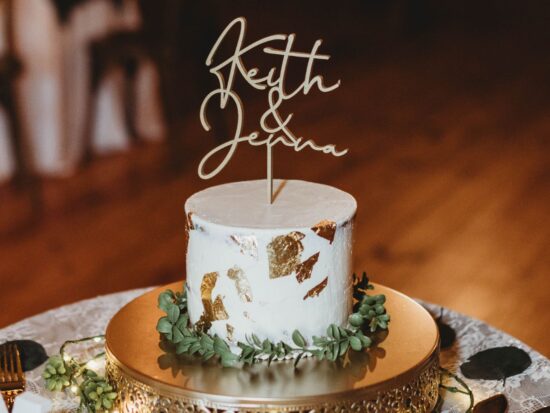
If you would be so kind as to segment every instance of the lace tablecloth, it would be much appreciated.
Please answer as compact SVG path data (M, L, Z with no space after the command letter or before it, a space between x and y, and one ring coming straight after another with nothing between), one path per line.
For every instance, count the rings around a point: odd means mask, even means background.
M505 382L493 380L472 380L464 379L473 392L477 402L499 393L505 394L510 404L510 412L530 413L546 406L550 406L550 361L518 340L482 322L445 309L444 319L457 333L457 341L453 347L442 352L441 361L443 366L454 372L458 371L461 363L477 352L488 348L514 345L528 352L532 360L531 366L521 374L508 378ZM60 346L66 340L103 334L108 322L121 307L134 298L150 289L141 289L102 296L54 309L22 321L0 330L0 342L18 339L30 339L41 343L49 354L57 354ZM53 400L54 410L58 412L75 412L78 406L76 400L70 394L50 393L44 390L41 376L42 366L27 374L28 389ZM464 412L468 405L468 398L463 395L445 392L442 412ZM431 304L422 303L433 313L438 314L441 308Z

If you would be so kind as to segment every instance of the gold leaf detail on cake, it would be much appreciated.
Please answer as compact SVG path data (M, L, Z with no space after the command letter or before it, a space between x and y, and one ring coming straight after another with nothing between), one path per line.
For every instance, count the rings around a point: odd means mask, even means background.
M257 238L253 235L231 235L230 239L237 245L240 249L241 254L248 255L256 259L257 259L258 255L257 246Z
M328 240L331 245L333 242L336 230L336 224L334 221L326 220L322 220L310 229L319 236Z
M219 294L214 301L212 305L214 320L227 320L229 317L224 306L222 297Z
M227 339L230 341L233 341L234 327L228 323L229 324L226 324L227 335Z
M206 314L207 313L203 313L195 325L195 326L198 330L206 333L211 327L211 322L208 318Z
M210 327L212 321L229 319L223 303L221 296L217 296L214 302L212 302L212 292L216 284L218 276L218 272L212 272L204 275L200 286L201 298L203 304L204 310L198 322L196 323L199 329L206 332Z
M316 253L307 259L307 260L299 264L296 268L296 277L298 282L301 283L307 279L311 277L314 265L317 263L319 256L319 252Z
M187 222L187 228L188 230L192 230L195 229L194 226L192 219L193 212L188 212L187 215L187 219L186 224Z
M206 326L210 326L213 319L212 299L211 295L217 279L218 273L211 273L205 274L201 283L201 298L203 305L204 310L199 321L201 324L203 331L207 331Z
M304 296L303 300L310 298L316 297L324 290L328 283L328 275L323 281L313 288L307 292L308 293Z
M293 273L297 266L300 262L301 254L303 250L303 246L300 241L306 236L302 233L298 232L292 232L288 234L275 237L267 246L267 250L269 262L269 275L271 279L287 276Z
M252 293L251 289L250 284L243 270L237 266L233 266L235 267L229 269L227 273L228 277L235 282L235 285L241 301L246 302L252 302Z
M192 212L190 212L186 214L185 228L184 234L184 247L185 255L187 255L188 248L190 235L190 231L194 229L193 224L191 217L193 215Z
M217 281L218 276L218 272L212 272L210 273L206 273L203 277L200 288L201 292L201 298L203 301L207 300L211 302L212 292L214 288Z

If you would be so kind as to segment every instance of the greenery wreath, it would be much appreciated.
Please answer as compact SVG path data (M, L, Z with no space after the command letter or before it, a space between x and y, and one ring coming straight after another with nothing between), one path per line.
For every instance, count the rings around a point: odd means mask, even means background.
M368 295L366 291L374 289L364 272L361 277L354 276L354 303L353 312L349 318L349 326L345 328L334 325L328 326L326 336L313 338L312 345L308 344L301 334L296 330L292 336L294 347L283 343L275 344L266 340L261 341L255 336L248 338L246 343L238 343L241 353L233 353L228 343L216 335L212 336L190 325L185 292L164 291L158 298L159 306L167 315L159 320L157 327L163 339L173 344L177 354L183 354L197 356L207 359L217 356L224 366L234 366L240 363L251 364L265 360L269 363L276 359L288 356L295 356L295 366L305 354L310 354L319 359L327 359L333 361L343 357L350 351L361 351L373 345L375 334L380 331L387 330L390 318L384 306L385 299L383 295ZM95 349L104 342L105 337L101 335L66 341L61 347L59 353L49 358L43 372L44 386L48 391L61 392L69 390L80 399L80 411L93 413L110 412L119 402L115 388L102 373L98 367L102 364L105 352L101 351L87 359L81 359L74 356L68 351L69 346L92 342ZM474 406L474 394L462 379L450 371L440 367L441 381L440 388L448 392L466 395L470 401L465 413L472 413Z
M361 277L353 275L353 288L354 306L346 327L330 324L327 328L325 336L313 338L309 344L299 331L295 330L292 335L293 346L283 342L274 343L266 339L262 341L254 334L246 338L246 342L237 342L240 351L233 352L228 342L217 335L212 335L195 325L191 325L188 313L186 291L176 292L167 289L158 296L158 306L166 315L159 319L157 329L163 339L174 345L176 354L181 355L199 356L205 361L217 356L223 366L228 367L265 361L269 364L275 359L295 358L295 366L306 354L321 360L325 359L333 361L345 356L350 351L363 351L373 345L373 337L378 331L387 330L390 318L384 305L387 298L383 295L368 295L368 290L374 289L364 271Z

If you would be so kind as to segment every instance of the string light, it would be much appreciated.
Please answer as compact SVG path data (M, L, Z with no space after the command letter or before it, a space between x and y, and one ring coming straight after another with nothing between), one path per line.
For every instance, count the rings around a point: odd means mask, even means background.
M76 357L72 357L66 349L69 346L77 344L89 342L98 343L104 341L104 336L93 336L64 342L60 349L60 355L63 361L66 365L66 373L69 379L64 379L63 383L69 381L67 390L73 395L82 398L81 403L86 399L86 403L90 402L82 387L90 377L92 378L90 384L95 386L104 390L109 387L108 379L98 374L98 370L102 370L104 360L105 352L103 351L96 354L90 360L80 360ZM111 404L115 403L113 399L109 398L102 401L103 404L107 402ZM120 409L108 410L114 413L120 413ZM92 406L88 410L96 411L97 409ZM89 347L85 353L91 350ZM58 377L51 380L58 380Z
M91 370L95 370L99 368L100 367L100 363L99 360L95 359L92 359L86 363L86 367Z

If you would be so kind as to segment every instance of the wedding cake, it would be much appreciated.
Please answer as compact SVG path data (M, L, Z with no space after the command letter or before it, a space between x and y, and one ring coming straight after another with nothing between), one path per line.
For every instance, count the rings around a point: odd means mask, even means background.
M345 326L352 311L352 253L353 223L356 211L356 201L350 194L327 185L296 180L274 180L274 199L272 204L265 202L265 180L254 180L214 186L194 194L186 202L188 240L186 289L190 322L198 328L221 337L234 345L252 335L275 342L291 343L293 331L299 330L308 341L314 336L323 336L329 324Z

